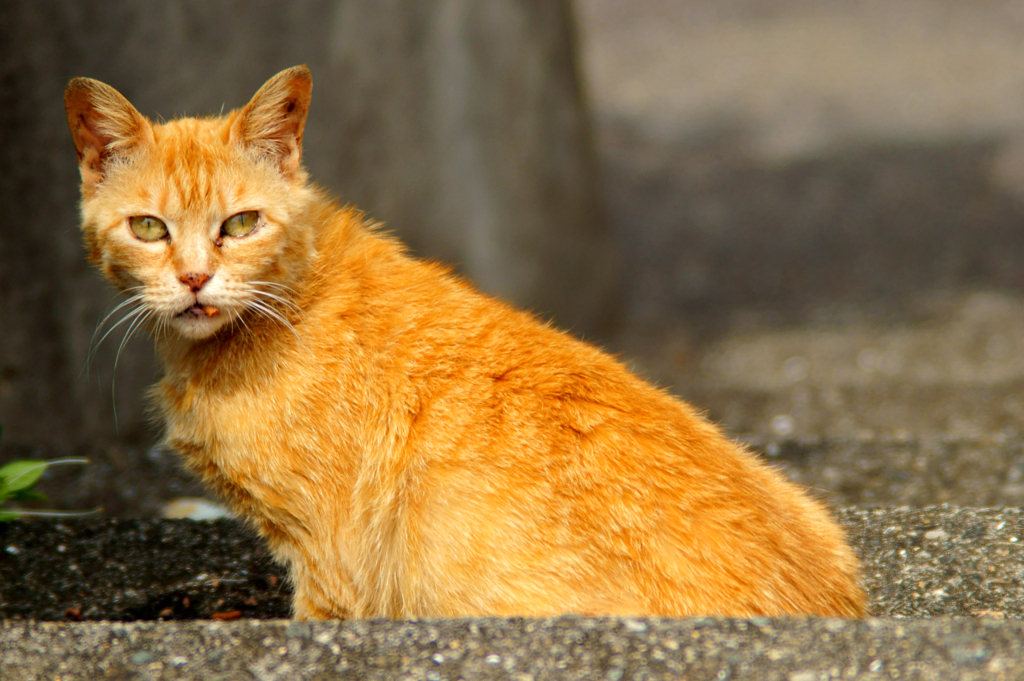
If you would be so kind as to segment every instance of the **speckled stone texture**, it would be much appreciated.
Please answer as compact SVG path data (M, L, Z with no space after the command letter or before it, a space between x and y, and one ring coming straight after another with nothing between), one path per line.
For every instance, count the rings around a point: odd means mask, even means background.
M4 650L4 680L50 679L92 681L99 679L202 679L206 681L322 679L350 678L407 681L511 679L515 681L621 679L762 679L766 681L818 681L824 679L1020 679L1024 673L1024 624L966 620L864 621L818 620L723 620L589 619L567 617L548 620L461 620L406 622L374 621L310 623L266 621L227 623L196 622L172 626L149 623L88 623L69 628L47 623L0 622L0 649Z

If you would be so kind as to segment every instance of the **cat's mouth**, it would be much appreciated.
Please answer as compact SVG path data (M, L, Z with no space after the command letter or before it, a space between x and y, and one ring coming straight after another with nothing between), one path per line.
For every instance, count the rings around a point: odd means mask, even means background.
M186 337L195 340L205 338L211 335L225 323L230 321L229 311L213 305L204 304L197 301L172 317L176 330Z
M217 316L220 312L219 308L211 305L202 305L197 302L184 310L176 316L180 318L186 318L190 317L197 318L211 318Z

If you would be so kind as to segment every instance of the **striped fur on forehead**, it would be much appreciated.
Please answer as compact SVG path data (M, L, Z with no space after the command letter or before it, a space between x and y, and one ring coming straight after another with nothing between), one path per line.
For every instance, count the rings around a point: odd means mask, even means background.
M211 207L224 204L222 186L226 176L231 177L233 165L237 164L237 152L225 143L223 132L225 126L222 120L181 119L156 127L155 134L159 161L165 183L162 201L165 205L173 203L185 212L192 213L208 212Z

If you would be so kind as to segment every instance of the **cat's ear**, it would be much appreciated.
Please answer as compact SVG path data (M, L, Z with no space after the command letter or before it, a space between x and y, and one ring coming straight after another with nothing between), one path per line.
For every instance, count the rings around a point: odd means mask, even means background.
M143 116L115 89L101 82L87 78L74 78L65 90L65 103L69 126L73 137L84 186L91 187L103 181L110 159L129 155L137 145L153 141L153 130L147 119Z
M276 163L284 175L292 176L301 168L301 147L304 129L311 98L312 80L310 70L305 66L296 66L279 73L266 82L243 109L238 114L231 126L231 138L258 155Z

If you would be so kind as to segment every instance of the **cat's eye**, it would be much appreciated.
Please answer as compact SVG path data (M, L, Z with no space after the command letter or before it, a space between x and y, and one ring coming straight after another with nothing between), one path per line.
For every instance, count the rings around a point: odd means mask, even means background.
M242 237L251 233L257 225L259 215L257 211L246 211L234 215L228 218L222 225L221 232L222 236Z
M165 223L156 217L148 216L133 216L129 218L129 224L131 229L136 236L143 241L156 241L165 238L168 233Z

